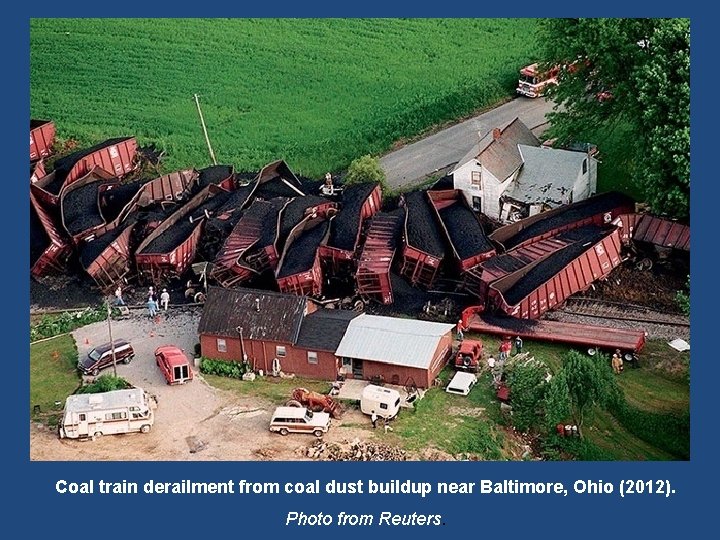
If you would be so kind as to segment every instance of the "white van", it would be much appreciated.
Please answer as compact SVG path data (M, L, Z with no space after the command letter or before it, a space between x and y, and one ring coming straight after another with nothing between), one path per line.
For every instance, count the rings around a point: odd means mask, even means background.
M472 373L458 371L446 387L446 392L461 395L468 395L473 387L477 382L477 376Z
M271 432L277 432L284 436L290 433L311 433L320 438L324 433L328 432L330 425L330 414L322 412L313 412L308 409L300 407L277 407L272 417L269 428Z
M361 398L361 411L365 414L370 415L374 412L380 418L392 419L397 415L400 409L401 396L397 390L371 385L367 385L363 390Z
M77 394L69 396L66 401L63 418L58 427L59 438L95 438L103 435L134 432L148 433L154 422L154 416L153 409L156 403L149 395L140 388L134 388L93 394Z

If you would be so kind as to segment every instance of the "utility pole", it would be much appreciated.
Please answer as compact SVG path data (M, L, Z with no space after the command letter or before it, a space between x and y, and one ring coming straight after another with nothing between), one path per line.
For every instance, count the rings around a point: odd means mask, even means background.
M214 165L217 165L217 161L215 157L214 152L211 146L208 134L199 102L199 98L198 94L194 94L194 98L200 118L201 124L208 149L209 149L209 153Z
M106 299L107 317L109 336L111 346L111 350L113 366L114 377L117 377L116 354L115 350L112 332L111 315L111 310L110 303L108 299Z

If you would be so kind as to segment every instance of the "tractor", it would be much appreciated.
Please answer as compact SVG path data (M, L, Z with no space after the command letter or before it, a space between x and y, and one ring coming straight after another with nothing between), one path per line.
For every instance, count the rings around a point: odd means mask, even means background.
M339 403L328 396L320 393L308 390L304 388L295 388L292 393L292 399L287 402L285 406L304 407L314 412L326 412L330 414L332 418L337 419L341 417L342 409Z

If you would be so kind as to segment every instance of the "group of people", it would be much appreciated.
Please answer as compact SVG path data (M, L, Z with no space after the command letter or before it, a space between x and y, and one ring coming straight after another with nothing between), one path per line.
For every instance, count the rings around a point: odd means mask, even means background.
M158 313L160 308L164 311L168 310L170 295L166 288L163 288L161 293L159 296L159 304L158 301L158 297L153 286L150 286L148 292L148 299L147 304L149 312L149 316L152 320Z
M169 306L170 296L167 288L163 288L159 296L156 292L154 287L150 285L147 295L147 305L150 318L154 318L160 310L167 311ZM123 295L123 289L121 285L118 285L115 291L115 306L125 306L126 304Z

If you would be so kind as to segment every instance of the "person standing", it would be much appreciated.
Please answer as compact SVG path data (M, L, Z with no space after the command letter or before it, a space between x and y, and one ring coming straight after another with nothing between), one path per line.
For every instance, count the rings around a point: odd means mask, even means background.
M459 320L457 324L457 329L456 327L457 334L457 338L460 342L464 340L463 325L462 320Z
M374 429L376 428L378 417L375 411L373 409L371 415L371 420L373 428Z
M149 296L147 304L149 313L149 317L150 319L154 319L156 317L157 313L157 303L153 296Z
M118 306L124 306L125 304L122 294L122 289L121 285L118 285L115 291L115 305Z
M621 354L619 349L616 349L615 353L614 353L611 361L612 369L615 374L620 374L623 370L623 362Z
M160 296L160 304L163 310L166 311L168 310L170 296L166 288L163 288L162 292Z
M520 336L516 336L515 340L516 354L516 355L521 353L522 351L523 345L523 341Z
M500 343L499 350L499 358L500 362L504 362L506 360L507 356L507 345L508 343L507 339L502 339L504 340Z

